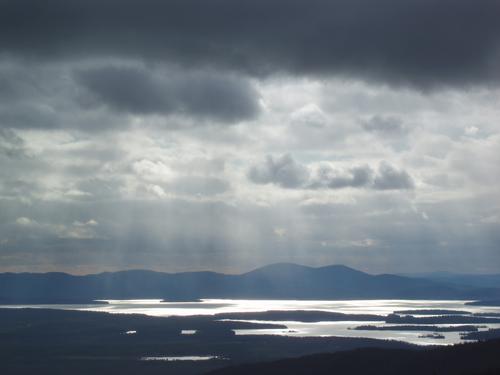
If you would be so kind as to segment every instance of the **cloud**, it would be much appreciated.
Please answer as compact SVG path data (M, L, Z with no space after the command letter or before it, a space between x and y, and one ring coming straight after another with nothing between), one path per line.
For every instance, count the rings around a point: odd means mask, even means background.
M139 120L143 123L158 123L165 127L178 128L187 124L191 126L236 123L257 118L261 112L260 95L253 81L231 73L212 70L195 70L163 65L153 69L138 61L122 61L118 59L104 62L99 60L63 61L35 64L0 55L0 128L25 129L67 129L91 132L130 127ZM168 116L176 116L175 121L166 121Z
M306 128L324 128L327 122L327 118L323 111L314 103L311 103L304 106L293 112L290 116L290 121L293 126L302 126Z
M13 131L9 129L4 129L0 128L0 157L4 156L11 159L14 158L21 158L25 156L24 143L22 139Z
M163 87L161 83L154 79L152 75L145 71L134 68L106 66L108 67L89 69L80 71L76 73L77 82L85 87L101 101L107 104L114 109L134 113L142 114L168 112L172 110L168 91Z
M311 188L325 188L336 189L350 187L354 187L358 188L363 187L367 187L371 184L373 176L373 170L368 166L357 166L346 169L335 169L329 165L323 165L318 168L315 176L312 180L309 186Z
M0 124L9 128L55 128L59 126L61 117L51 107L38 102L32 102L30 103L15 103L3 108L0 112Z
M377 170L367 165L355 166L347 168L338 168L329 163L322 163L316 168L300 164L293 159L288 153L280 157L267 156L264 161L251 167L247 175L250 180L257 184L274 184L285 188L320 189L363 188L378 190L406 190L414 188L414 182L412 178L405 170L399 169L384 161L380 162Z
M13 128L21 130L30 129L80 129L85 130L108 129L114 127L117 121L111 115L82 110L82 102L79 96L79 87L70 78L68 65L56 60L48 64L35 64L29 61L19 61L14 58L6 56L0 56L0 85L5 84L6 88L0 88L0 128ZM121 121L122 126L125 121Z
M37 222L34 222L30 219L26 217L20 217L16 219L16 224L20 225L21 226L28 226Z
M0 268L15 270L100 270L138 267L181 271L204 268L233 272L276 261L292 261L307 264L343 263L375 272L425 268L499 272L499 237L495 225L499 216L499 128L499 4L497 0L347 0L119 0L0 0Z
M184 177L178 178L170 184L167 185L171 190L179 194L190 195L211 196L221 194L227 191L230 187L228 182L219 178L199 176L188 176Z
M133 172L145 183L145 190L160 198L168 197L167 192L187 198L191 196L203 196L205 197L216 196L229 190L230 186L229 182L221 178L207 175L201 170L197 170L193 168L187 173L181 169L177 170L175 164L171 166L166 164L161 161L142 160L133 162L132 167ZM208 173L214 167L209 165ZM194 166L201 161L195 160ZM193 163L189 163L193 167Z
M378 134L382 136L387 136L400 135L406 132L406 128L403 122L400 118L392 116L384 116L376 115L369 118L368 120L362 121L361 125L366 131Z
M466 128L464 132L466 136L470 136L472 137L477 135L479 131L479 128L475 126L470 126Z
M170 167L166 165L161 161L152 161L147 159L144 159L133 162L132 166L132 170L139 176L143 179L150 182L163 181L167 182L175 178L175 174Z
M23 236L27 236L33 238L42 238L51 237L61 239L72 239L85 240L97 238L97 230L99 223L93 219L83 222L77 220L70 224L65 224L43 223L40 222L27 217L18 217L15 222L15 223L20 229L24 231Z
M412 178L406 171L398 169L391 165L386 162L382 162L379 166L378 173L375 177L373 184L373 188L379 190L414 189L414 183Z
M200 73L172 72L167 76L135 67L105 66L103 67L85 69L76 72L76 78L77 82L87 88L95 97L96 102L104 103L114 110L140 115L157 114L177 114L191 116L198 118L207 118L227 122L231 122L254 118L259 112L258 93L246 80L207 73Z
M369 0L245 0L236 2L231 0L204 1L194 0L143 1L131 0L51 0L41 3L36 0L10 1L0 2L0 51L11 55L48 60L84 56L142 58L157 61L167 61L189 66L214 66L218 68L238 70L257 75L284 72L309 75L328 74L358 77L390 83L429 87L442 85L493 84L500 82L498 73L500 30L498 19L500 4L494 0L380 0L375 4Z
M269 154L262 163L252 166L248 172L248 178L255 183L260 184L265 184L272 183L285 188L297 188L303 186L307 181L309 177L309 171L306 167L296 162L288 153L284 155L276 158L270 155Z
M482 268L495 273L498 269L498 226L489 221L481 224L480 219L498 214L498 210L492 207L492 196L468 202L465 220L479 219L464 231L463 200L420 205L418 212L411 208L413 202L404 194L357 194L355 204L319 203L303 206L293 199L268 207L251 207L220 202L173 200L112 200L100 202L78 202L68 203L35 201L28 207L12 202L3 204L0 213L0 253L2 270L70 270L75 271L81 266L88 266L88 272L137 267L169 271L205 269L244 271L258 265L284 260L317 265L337 263L347 264L357 268L366 267L372 272L418 271L427 267L437 270L451 264L452 269L463 271ZM37 223L26 226L16 225L16 218L25 217ZM428 212L429 220L422 220L422 211ZM324 192L312 191L320 196L328 196ZM474 252L469 251L472 244L478 245ZM448 243L447 250L441 247L444 242Z
M55 232L58 238L63 239L67 239L88 240L98 238L98 235L96 230L99 225L97 221L93 219L91 219L86 222L75 221L70 225L61 225L55 226Z
M72 191L73 193L72 197L82 199L93 199L97 200L104 199L115 199L120 197L120 191L123 186L123 182L118 176L113 176L105 178L101 177L97 178L89 176L88 178L84 178L76 183L75 189Z

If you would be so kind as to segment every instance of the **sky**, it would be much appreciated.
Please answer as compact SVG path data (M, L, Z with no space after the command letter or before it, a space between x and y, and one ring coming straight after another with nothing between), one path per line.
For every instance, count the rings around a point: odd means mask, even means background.
M62 271L77 274L140 268L171 272L202 270L236 273L274 262L291 262L314 266L342 264L371 273L432 272L500 273L500 2L493 0L140 0L0 0L0 272L35 272Z

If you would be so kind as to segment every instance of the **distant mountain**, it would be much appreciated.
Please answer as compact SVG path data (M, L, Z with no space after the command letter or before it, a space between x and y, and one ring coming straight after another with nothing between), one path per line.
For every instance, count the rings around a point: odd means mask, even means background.
M402 274L402 276L409 277L413 277L424 278L430 280L439 282L443 282L451 284L460 285L472 286L480 288L500 288L500 274L464 274L445 272L434 272L430 273L408 274Z
M490 288L478 288L438 281L385 274L381 275L372 275L355 270L345 266L337 265L316 268L284 263L280 263L266 266L240 275L229 275L212 272L192 272L171 274L142 270L121 271L82 276L77 276L61 273L46 273L42 274L24 273L0 273L0 303L79 303L99 299L125 299L154 298L170 300L194 300L202 298L299 299L487 299L500 298L500 289Z

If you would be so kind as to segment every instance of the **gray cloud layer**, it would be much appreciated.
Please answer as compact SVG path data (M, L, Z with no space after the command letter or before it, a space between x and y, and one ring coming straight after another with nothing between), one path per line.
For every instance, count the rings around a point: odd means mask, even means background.
M406 129L401 119L394 117L373 116L369 119L362 122L362 126L366 131L371 132L385 136L397 136L403 134L406 130Z
M0 58L0 128L35 129L56 129L60 128L85 130L89 131L111 129L118 127L126 128L131 119L129 115L142 116L154 115L158 117L179 116L188 121L190 125L217 124L226 124L255 119L261 113L260 95L252 82L244 77L207 70L185 70L169 67L147 68L139 62L114 61L114 63L100 63L94 62L72 63L56 62L45 65L37 65L29 63L17 64L7 57L3 62ZM175 122L163 122L166 126L175 127Z
M386 162L381 162L376 171L367 165L361 166L356 166L345 169L335 169L331 166L326 164L321 166L315 171L295 161L289 154L274 158L270 155L261 163L251 167L248 172L248 178L253 182L259 184L275 184L285 188L322 189L361 188L366 188L378 190L398 190L413 189L414 185L413 179L406 171L398 169Z
M77 81L88 89L101 102L116 110L139 114L187 114L191 116L226 121L235 121L254 117L259 111L258 94L246 80L217 76L206 73L177 75L173 73L168 77L157 75L146 70L132 67L106 66L78 71L76 75Z
M486 84L499 81L498 66L500 59L500 3L495 0L365 0L245 0L241 1L223 0L206 1L194 0L107 0L50 0L42 2L35 0L2 0L0 4L0 51L9 54L48 59L59 57L122 56L166 60L192 66L207 65L240 70L253 74L265 74L283 71L306 74L338 74L426 87L439 85Z
M500 92L500 1L491 0L0 0L0 271L63 270L82 273L127 268L153 268L166 271L205 269L236 272L280 260L319 265L341 263L372 272L439 270L471 272L499 272L500 176L500 133L498 128Z

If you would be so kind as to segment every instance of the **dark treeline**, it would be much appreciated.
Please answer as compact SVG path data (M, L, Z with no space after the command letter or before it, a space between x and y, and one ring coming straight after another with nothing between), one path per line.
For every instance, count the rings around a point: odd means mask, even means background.
M487 300L482 300L470 302L466 303L466 305L479 306L494 306L492 307L500 306L500 299L485 299Z
M356 330L383 331L419 331L442 332L478 332L478 326L468 325L460 325L448 326L422 325L405 325L383 326L365 325L357 326L351 329Z
M394 311L395 314L402 315L468 315L472 314L471 312L460 310L435 309L420 309L416 310L404 310Z
M305 322L338 321L384 321L387 317L371 314L347 314L334 312L301 310L293 310L288 311L270 310L271 311L251 312L240 312L222 313L216 314L216 317L222 319L233 319L237 320L241 319L252 320L275 321L292 321Z
M339 352L331 354L320 354L272 362L244 365L216 370L209 374L214 375L307 375L311 374L320 375L326 374L373 375L423 375L428 374L451 375L487 375L500 373L500 340L495 341L456 345L449 347L435 348L428 350L414 350L367 348Z
M385 319L386 323L407 324L477 324L496 323L500 323L500 318L496 317L482 316L473 316L451 315L416 317L405 315L403 316L395 314L390 314Z
M488 330L476 332L469 332L461 334L462 339L469 340L483 340L496 339L500 339L500 329L490 329Z

